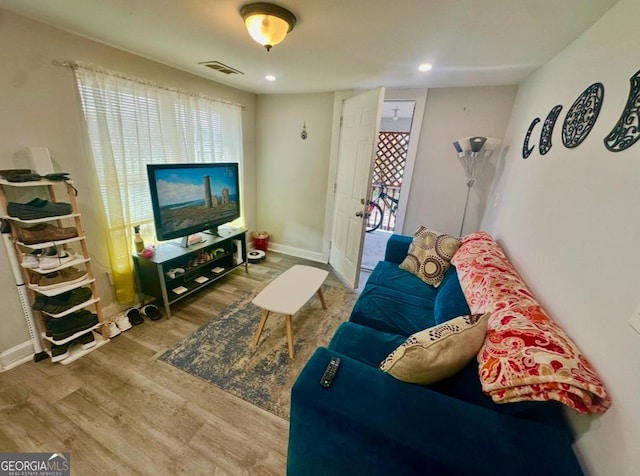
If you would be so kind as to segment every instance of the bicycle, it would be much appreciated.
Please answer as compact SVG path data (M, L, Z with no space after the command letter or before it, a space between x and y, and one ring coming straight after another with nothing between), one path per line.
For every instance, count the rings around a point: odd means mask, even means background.
M384 216L384 210L388 209L393 216L396 217L399 199L394 198L386 193L384 184L378 184L374 187L380 188L380 191L375 199L369 201L367 212L368 218L365 230L367 232L371 232L377 230L382 224Z

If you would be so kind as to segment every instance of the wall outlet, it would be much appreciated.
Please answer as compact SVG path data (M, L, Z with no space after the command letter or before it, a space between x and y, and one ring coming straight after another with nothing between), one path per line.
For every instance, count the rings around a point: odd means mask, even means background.
M629 325L636 330L639 334L640 332L640 305L639 305L629 320Z

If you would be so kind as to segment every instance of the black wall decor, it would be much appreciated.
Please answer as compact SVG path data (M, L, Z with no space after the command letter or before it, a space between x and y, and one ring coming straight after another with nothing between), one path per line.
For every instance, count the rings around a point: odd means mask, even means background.
M581 144L592 130L598 118L604 98L604 87L602 83L596 82L589 86L575 101L568 111L563 124L562 133L562 140L565 147L574 148ZM613 152L624 151L640 140L640 69L630 79L630 89L626 105L618 121L612 130L604 139L604 143L607 149ZM547 154L552 146L552 136L554 127L563 106L558 104L551 109L545 120L540 134L539 153L543 155ZM531 123L526 133L522 150L522 159L527 159L536 147L529 145L530 138L536 125L541 121L537 116Z
M640 139L640 70L630 78L630 91L625 108L617 123L611 132L604 138L604 143L607 149L614 152L622 151L628 148Z
M594 83L585 90L576 100L568 111L563 124L562 135L563 144L568 148L574 148L581 144L586 138L592 129L597 119L602 105L604 94L604 87L602 83Z
M529 143L530 137L534 128L540 120L540 118L535 118L530 125L527 131L523 145L522 154L523 159L527 159L531 154L535 147L533 146L529 147Z
M547 117L544 122L540 138L539 151L541 155L545 155L552 147L552 135L555 124L560 113L563 107L562 105L556 105L549 113Z

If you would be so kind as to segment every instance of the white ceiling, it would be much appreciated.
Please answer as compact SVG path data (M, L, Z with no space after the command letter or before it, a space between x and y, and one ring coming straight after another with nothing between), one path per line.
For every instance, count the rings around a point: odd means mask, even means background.
M216 81L259 94L319 92L354 89L366 89L381 86L392 89L517 84L569 44L619 0L278 0L274 2L291 10L297 17L297 25L284 41L268 52L249 37L238 11L248 0L0 0L0 8L30 17L139 55ZM216 60L245 73L230 76L208 69L198 63ZM433 71L420 73L416 67L422 62L432 62ZM276 81L268 82L263 78L268 74L276 75Z

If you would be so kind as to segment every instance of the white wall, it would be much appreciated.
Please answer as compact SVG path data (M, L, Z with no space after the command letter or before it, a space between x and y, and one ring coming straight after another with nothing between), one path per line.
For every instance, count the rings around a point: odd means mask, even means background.
M257 177L257 231L267 231L270 236L269 248L316 260L322 260L326 196L330 157L331 134L334 94L329 92L316 94L258 95L256 120L259 125L256 145ZM304 123L309 137L302 141L300 134Z
M577 446L587 472L594 475L635 476L640 470L640 409L638 405L640 390L640 336L626 323L640 302L640 142L620 153L609 152L602 143L623 112L629 90L629 78L640 69L636 42L640 3L636 0L623 0L583 35L525 82L520 88L505 140L504 169L496 183L483 224L499 241L543 306L575 341L605 381L613 400L611 410L599 417L572 416L578 435ZM602 82L605 88L602 110L593 130L583 143L574 149L564 148L561 138L561 128L567 111L579 95L593 82ZM529 124L537 116L543 121L551 108L559 103L565 106L554 129L551 151L542 157L536 149L526 161L521 158L522 143ZM539 143L540 124L531 138L532 146Z
M452 144L456 139L477 135L500 138L504 136L517 89L516 85L498 87L452 88L430 89L428 95L408 202L408 208L402 232L411 236L419 225L424 225L458 237L463 214L467 189L464 170L458 159ZM475 185L471 191L463 235L478 229L499 154L495 153L479 170Z
M245 169L244 209L248 226L254 227L256 214L255 203L255 95L231 88L59 30L38 22L0 10L0 77L0 170L27 166L24 151L27 146L48 146L57 171L70 172L79 191L78 201L87 235L87 242L94 259L92 265L96 277L103 306L110 306L115 301L105 273L108 269L108 257L100 231L98 213L101 202L90 186L87 150L83 139L82 114L71 69L53 65L52 60L75 60L95 63L105 68L171 86L244 104L243 121ZM29 337L17 295L16 287L10 274L7 254L3 246L0 255L0 301L4 307L0 321L0 363L15 348L19 352L29 352L29 348L20 347Z
M258 126L256 162L258 175L257 231L269 231L271 249L322 261L326 258L331 222L324 214L323 205L331 191L326 177L335 172L330 165L332 134L338 135L340 130L331 128L335 113L339 117L340 99L354 93L342 92L335 95L328 93L316 94L258 95L256 119ZM451 143L456 139L472 135L484 135L501 138L505 132L517 90L516 86L434 89L429 91L422 121L422 132L418 139L417 152L403 229L396 232L412 235L418 225L424 224L455 235L459 234L466 193L465 176ZM465 225L465 233L478 229L492 181L498 152L479 172L476 184L472 190ZM307 141L300 140L300 131L305 120L309 134Z

